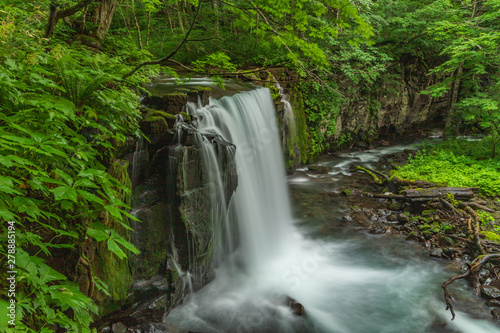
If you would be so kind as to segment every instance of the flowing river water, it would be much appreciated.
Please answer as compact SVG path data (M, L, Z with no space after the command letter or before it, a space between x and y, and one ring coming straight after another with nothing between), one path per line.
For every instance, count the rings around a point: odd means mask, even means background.
M238 172L239 184L228 209L219 208L217 218L224 233L216 237L221 244L215 248L214 258L225 258L218 266L215 280L191 295L165 318L166 323L188 332L275 332L396 333L441 332L487 333L500 332L499 327L488 321L483 308L466 285L458 283L453 289L458 304L457 318L452 322L442 299L441 283L456 271L447 262L431 260L425 250L395 235L372 235L341 219L348 207L357 204L344 197L324 195L344 187L363 189L371 185L348 172L351 163L376 164L380 156L411 147L398 146L325 158L318 163L331 169L329 174L315 174L301 168L292 176L286 177L275 119L274 107L268 89L258 89L219 99L212 99L209 106L191 105L190 113L198 118L198 131L204 134L215 135L236 145L235 160ZM222 174L217 161L217 151L200 136L199 142L214 189L214 206L221 207L217 202ZM304 306L305 316L295 315L288 304L292 298ZM238 240L237 250L228 254L227 249L233 247L235 233Z

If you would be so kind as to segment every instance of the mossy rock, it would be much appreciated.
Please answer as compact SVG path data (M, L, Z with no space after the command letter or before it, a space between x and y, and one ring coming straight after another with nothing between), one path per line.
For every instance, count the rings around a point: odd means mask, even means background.
M421 215L425 217L428 216L432 216L436 211L437 210L424 210Z
M424 225L420 225L419 228L419 229L423 231L426 230L430 230L433 228L428 224L422 224Z

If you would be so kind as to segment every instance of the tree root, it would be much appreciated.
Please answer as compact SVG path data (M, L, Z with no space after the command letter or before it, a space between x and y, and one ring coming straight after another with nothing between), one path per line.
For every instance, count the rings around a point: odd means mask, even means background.
M477 249L482 255L486 255L486 252L482 246L480 238L480 219L476 212L470 207L468 205L466 208L466 212L470 215L475 223L474 226L473 230L474 234L474 237L473 237L475 245Z
M459 216L462 217L462 213L459 211L452 205L446 200L443 198L439 198L439 200L443 205L444 206L453 212L454 214Z
M442 284L444 292L445 301L447 306L446 310L450 310L452 317L453 321L455 317L455 312L450 300L450 294L447 288L453 282L460 279L469 278L476 292L479 292L480 285L479 278L479 273L482 267L491 260L496 259L500 259L500 253L495 253L497 254L492 254L481 256L475 259L467 270L467 271L462 274L454 276Z

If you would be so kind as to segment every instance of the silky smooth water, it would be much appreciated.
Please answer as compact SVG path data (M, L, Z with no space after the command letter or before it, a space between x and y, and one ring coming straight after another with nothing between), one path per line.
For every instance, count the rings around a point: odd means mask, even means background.
M365 235L347 236L343 239L311 237L307 227L296 227L292 213L272 100L268 89L259 89L212 101L209 106L191 109L191 113L196 116L200 133L216 135L236 146L235 159L239 183L228 210L222 211L225 228L238 232L239 246L217 269L215 280L187 298L184 304L171 311L165 322L193 332L336 332L340 333L413 332L449 332L486 333L499 332L498 327L484 320L474 319L459 311L453 323L441 299L440 284L448 275L441 264L424 258L418 249L398 240L385 240ZM305 306L305 317L295 316L287 305L287 297L292 297ZM216 158L205 151L205 164L215 163ZM214 177L218 172L214 166L206 165ZM310 179L303 177L306 185ZM461 294L468 295L469 291L465 290ZM203 149L212 149L205 144Z

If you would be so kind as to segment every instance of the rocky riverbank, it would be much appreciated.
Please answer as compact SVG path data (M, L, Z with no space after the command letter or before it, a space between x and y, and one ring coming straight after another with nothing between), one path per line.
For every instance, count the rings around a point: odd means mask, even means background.
M370 233L385 236L397 235L417 244L428 251L430 257L451 261L460 267L460 271L444 284L447 304L453 314L453 306L461 299L452 300L448 285L459 279L468 279L476 293L481 295L491 312L493 320L500 321L500 267L498 259L500 250L500 239L495 232L496 222L500 220L500 203L497 198L485 197L477 193L479 189L462 189L442 187L424 182L403 182L388 178L390 170L396 166L406 162L408 158L416 153L411 148L399 152L382 156L377 162L367 165L366 161L353 162L347 171L352 175L350 182L333 190L328 189L322 194L334 201L343 201L344 211L342 215L342 224L360 228ZM309 173L332 173L329 167L323 163L308 168Z

